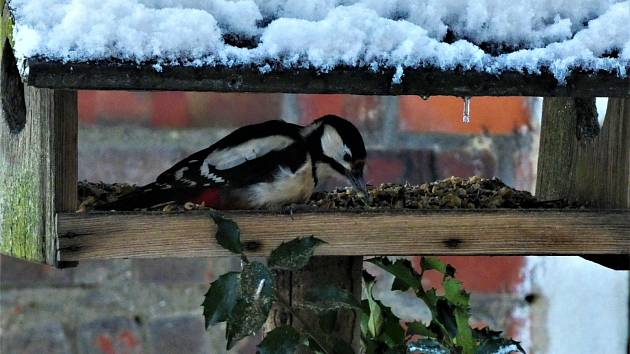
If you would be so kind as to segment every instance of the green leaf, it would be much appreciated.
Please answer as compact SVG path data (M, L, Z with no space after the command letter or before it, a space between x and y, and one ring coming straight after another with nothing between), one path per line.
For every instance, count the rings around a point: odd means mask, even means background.
M450 305L446 299L439 298L436 303L435 312L434 317L432 322L436 322L444 328L446 332L441 333L445 336L449 338L454 338L457 334L457 325L454 312L454 307Z
M417 321L413 321L415 322L408 322L407 325L406 336L421 335L419 336L428 337L435 337L436 335L426 326L421 322Z
M334 336L336 337L332 337L332 354L355 354L355 353L351 345L338 337Z
M387 317L386 318L384 323L382 332L378 338L390 348L394 348L404 343L405 333L404 329L402 327L398 318L392 315Z
M475 349L475 343L473 339L472 332L468 322L470 316L469 309L458 308L454 309L457 328L457 333L456 337L457 345L462 348L463 354L473 354Z
M500 331L493 331L486 327L482 329L473 329L473 335L475 339L479 341L479 345L474 354L493 354L499 352L507 353L507 350L511 348L514 353L518 351L525 354L525 351L520 344L521 343L510 338L503 338Z
M202 305L206 328L220 322L226 321L235 305L238 298L240 298L240 273L236 272L232 272L222 275L210 285L209 289L204 296L204 300Z
M446 264L439 260L438 258L434 257L422 257L421 260L421 267L423 271L436 270L440 273L445 274L447 269Z
M450 303L460 307L469 308L469 297L471 296L462 289L462 284L459 280L452 278L448 277L443 280L442 284L445 292L444 296Z
M343 309L360 309L360 304L351 293L346 290L340 288L329 286L330 287L316 288L312 289L307 292L304 298L304 305L309 308L318 312Z
M381 308L377 302L373 298L372 289L373 291L374 282L367 282L363 288L364 297L363 297L367 299L369 312L368 311L366 326L366 333L369 338L375 338L379 336L383 322L383 318Z
M269 267L279 269L295 271L300 269L307 265L314 252L314 248L326 242L312 236L303 238L297 238L286 243L282 243L279 247L273 250L268 260Z
M451 354L451 352L445 347L436 340L432 338L422 339L415 341L407 343L407 352L411 354Z
M394 286L392 286L392 290L398 290L405 291L411 287L415 290L418 290L421 286L420 275L415 272L410 261L405 259L398 259L393 263L385 257L380 257L367 260L371 263L374 264L395 276Z
M237 254L241 254L243 250L243 247L240 241L240 230L238 226L235 222L220 215L216 213L212 213L211 216L216 224L217 226L217 231L215 237L218 243L224 248L232 252Z
M293 328L289 326L282 326L274 329L266 335L262 342L257 346L257 354L294 354L296 349L303 342L301 335Z
M273 302L273 286L271 274L266 266L258 262L251 262L246 265L241 274L241 297L237 302L227 322L227 327L226 336L228 340L227 349L232 348L236 342L244 338L253 334L262 327L267 318Z
M520 343L511 339L503 338L496 338L492 339L484 340L474 352L476 354L488 354L505 353L520 352L526 354Z

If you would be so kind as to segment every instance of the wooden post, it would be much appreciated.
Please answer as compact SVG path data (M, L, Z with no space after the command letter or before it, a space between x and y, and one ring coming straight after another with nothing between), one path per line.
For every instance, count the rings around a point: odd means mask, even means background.
M22 86L10 42L3 38L0 86L0 178L0 252L23 259L57 265L56 212L76 210L77 196L77 92L36 88Z
M280 294L298 313L300 318L308 322L309 326L319 326L320 318L300 309L294 305L302 303L306 292L310 289L318 287L333 286L343 288L353 293L359 301L361 297L361 285L362 257L321 256L313 257L308 265L303 269L297 272L283 271L274 271L275 286ZM351 344L358 354L360 345L359 319L354 312L346 311L341 311L337 319L334 329L335 336ZM291 325L299 328L303 325L282 307L275 305L271 312L265 327L265 333L278 326L285 325Z
M556 199L560 198L589 203L594 207L609 208L630 208L630 98L609 98L607 111L603 125L600 129L598 124L594 98L544 98L541 133L536 194L541 199ZM630 256L603 256L587 256L587 258L607 266L618 269L627 269L630 265Z

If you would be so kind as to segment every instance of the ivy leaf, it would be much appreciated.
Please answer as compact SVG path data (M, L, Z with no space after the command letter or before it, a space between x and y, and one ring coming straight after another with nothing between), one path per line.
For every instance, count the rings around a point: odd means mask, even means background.
M435 337L436 335L428 328L423 323L418 321L413 321L415 322L408 322L407 325L406 336L421 335L419 336L428 337Z
M238 226L235 222L220 215L216 213L212 213L211 216L217 226L217 230L215 237L218 243L224 248L232 252L237 254L241 254L243 250L243 247L240 241L240 230Z
M421 286L420 277L413 268L410 261L406 259L398 259L393 263L385 257L379 257L368 260L368 262L372 263L395 276L395 280L391 290L398 290L405 291L411 287L415 290L418 290Z
M351 293L344 289L331 286L327 287L310 289L305 295L304 300L304 305L309 308L318 312L343 309L360 309L360 304Z
M451 354L451 352L445 347L436 340L432 338L422 339L415 341L407 343L407 352L411 354Z
M328 334L333 334L336 329L336 325L339 312L337 311L327 311L320 314L318 319L319 325L321 330Z
M332 354L355 354L355 353L351 345L345 341L335 336L336 337L332 337Z
M271 274L266 266L258 262L251 262L246 265L241 274L241 297L237 302L227 322L227 326L226 335L228 340L227 349L231 349L237 341L253 334L262 327L267 318L273 302L273 287Z
M236 272L232 272L222 275L211 284L208 291L204 296L204 300L202 305L206 329L210 326L214 325L220 322L226 321L235 305L238 298L240 298L240 273Z
M383 318L381 308L379 304L373 299L372 290L373 290L374 282L367 282L363 288L364 296L367 300L368 304L369 312L366 324L366 334L368 334L370 338L375 338L379 336L383 322Z
M311 236L308 237L298 238L282 244L271 252L271 254L268 260L269 267L279 269L294 271L298 270L307 265L314 252L314 248L326 242L322 240Z
M257 354L294 354L297 348L303 342L301 335L293 327L287 326L282 326L274 329L266 335L262 342L257 346Z

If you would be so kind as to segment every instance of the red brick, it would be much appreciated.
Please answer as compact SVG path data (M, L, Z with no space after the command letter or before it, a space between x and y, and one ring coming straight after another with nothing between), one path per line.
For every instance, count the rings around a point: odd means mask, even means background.
M151 126L162 128L184 128L190 126L190 121L188 111L188 105L185 94L184 92L155 92L151 94Z
M0 285L3 287L28 287L57 286L63 286L71 284L74 269L65 269L61 270L45 265L25 261L8 256L0 255Z
M324 115L333 114L341 116L351 121L361 128L368 129L377 124L381 116L380 98L376 96L331 95L323 95L299 95L297 99L300 112L300 124L308 124L313 120Z
M186 97L191 126L199 127L203 126L236 127L281 118L282 105L282 94L255 94L233 93L213 93L187 92Z
M78 328L77 335L77 345L79 354L116 354L120 353L131 354L138 354L143 353L139 329L134 321L125 317L112 317L105 319L100 319L83 324Z
M366 171L366 181L370 184L377 185L381 183L396 181L400 181L403 177L405 170L405 164L401 159L393 156L384 156L380 157L376 156L371 156L368 160Z
M150 94L138 92L114 91L79 91L78 96L78 106L79 120L83 123L94 123L100 121L124 121L142 124L146 123L149 116L149 112L150 108L148 99Z
M477 152L473 155L465 151L447 151L436 154L436 178L440 179L452 176L471 176L475 175L489 178L496 175L496 161L490 151L481 151Z
M400 96L399 103L400 128L405 131L420 132L429 132L475 134L486 132L493 134L511 134L522 126L529 125L530 113L524 97L472 97L470 110L471 122L465 125L462 121L464 104L463 99L455 97L439 96L432 97L426 101L416 96Z
M518 256L440 256L439 259L446 263L453 265L456 269L456 278L462 281L464 287L468 292L477 293L502 293L514 291L517 286L522 283L523 279L521 271L524 264L524 257ZM427 273L423 279L423 285L428 288L433 287L437 289L441 288L441 275L437 272L433 271ZM416 268L419 268L419 261L420 257L414 257L413 263Z

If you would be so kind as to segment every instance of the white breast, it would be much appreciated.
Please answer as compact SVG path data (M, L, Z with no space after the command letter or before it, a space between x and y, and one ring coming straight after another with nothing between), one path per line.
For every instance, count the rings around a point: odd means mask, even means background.
M248 199L248 204L253 208L276 207L292 203L301 203L306 201L310 196L314 189L314 183L312 173L312 168L310 156L307 156L306 163L293 173L289 168L280 167L277 171L273 182L268 182L260 183L250 186L246 192Z

